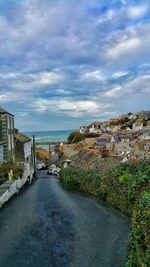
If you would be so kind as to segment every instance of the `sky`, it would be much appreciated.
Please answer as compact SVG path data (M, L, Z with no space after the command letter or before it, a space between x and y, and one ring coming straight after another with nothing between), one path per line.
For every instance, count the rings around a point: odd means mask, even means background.
M150 1L126 0L37 0L0 0L0 106L15 115L15 126L22 131L76 129L93 121L102 121L129 112L135 112L149 109L150 105Z

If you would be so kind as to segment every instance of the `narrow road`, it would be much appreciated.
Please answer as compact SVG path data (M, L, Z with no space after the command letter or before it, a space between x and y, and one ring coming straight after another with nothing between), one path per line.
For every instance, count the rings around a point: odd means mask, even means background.
M0 267L123 267L125 263L126 259L127 244L129 239L130 229L129 221L127 217L97 201L76 193L69 192L64 190L57 178L48 175L43 171L38 174L38 179L32 186L27 186L19 196L12 199L7 206L0 211Z

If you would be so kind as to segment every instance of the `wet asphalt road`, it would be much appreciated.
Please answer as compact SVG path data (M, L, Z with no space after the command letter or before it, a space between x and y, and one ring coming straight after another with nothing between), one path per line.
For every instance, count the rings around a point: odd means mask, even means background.
M126 260L127 243L129 238L130 228L128 219L123 215L113 209L109 208L102 203L79 194L65 191L56 178L49 176L44 171L38 174L39 178L33 185L27 186L19 196L12 199L7 206L0 211L0 267L123 267Z

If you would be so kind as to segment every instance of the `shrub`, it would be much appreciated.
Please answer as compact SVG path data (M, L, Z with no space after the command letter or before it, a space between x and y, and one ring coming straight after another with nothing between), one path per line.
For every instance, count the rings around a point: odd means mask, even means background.
M68 138L68 143L77 143L85 139L85 135L80 133L81 132L75 131L71 133Z
M128 261L125 267L146 267L150 266L150 239L149 230L150 208L150 161L133 164L127 163L118 165L109 172L102 172L95 170L89 170L78 168L72 167L65 169L61 170L61 179L64 185L68 188L79 190L95 196L103 200L117 208L124 213L131 216L132 226L132 232L130 248Z
M138 266L145 267L149 266L150 262L150 238L149 229L150 209L150 190L149 192L145 191L146 192L143 192L139 200L136 204L133 211L132 222L132 242L130 246L130 250L129 257L126 267L136 267Z
M2 176L8 177L8 173L12 168L13 172L13 178L15 179L19 179L17 178L22 177L23 173L23 169L20 165L15 162L11 163L2 163L0 166L0 172Z

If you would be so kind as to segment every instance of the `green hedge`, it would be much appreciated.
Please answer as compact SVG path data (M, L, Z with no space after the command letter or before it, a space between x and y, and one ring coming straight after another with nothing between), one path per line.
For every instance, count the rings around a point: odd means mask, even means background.
M78 168L71 167L61 170L61 180L67 189L74 189L80 191L85 192L103 200L121 211L127 215L131 217L132 223L132 235L129 254L129 258L128 262L126 266L129 267L146 267L150 266L150 234L148 233L149 229L150 211L150 162L143 162L136 164L122 164L116 167L109 172L102 172L94 170L89 170Z
M23 167L22 167L16 162L12 162L14 163L4 163L0 164L0 177L3 176L7 177L8 179L8 173L12 168L13 172L13 179L18 179L18 177L22 177L23 173Z
M99 134L93 133L83 133L85 134L78 132L80 131L74 131L72 132L71 132L67 139L68 143L77 143L84 140L86 138L94 138L99 137Z
M71 135L69 135L67 140L69 144L70 143L77 143L85 139L85 135L80 133L81 132L75 131L71 133L69 134Z

